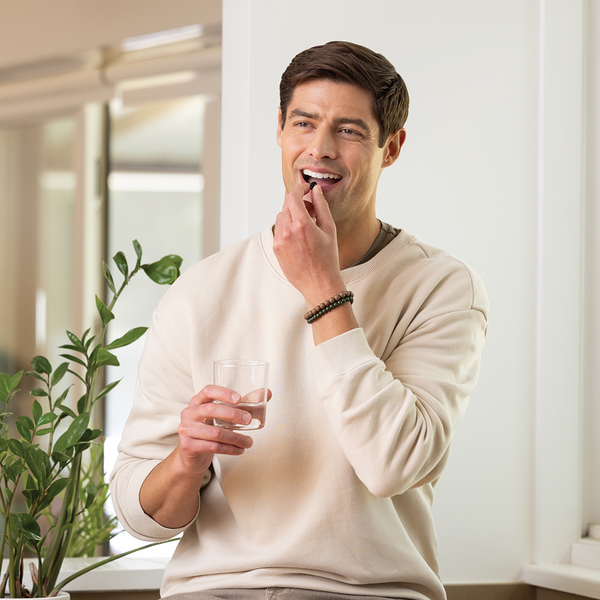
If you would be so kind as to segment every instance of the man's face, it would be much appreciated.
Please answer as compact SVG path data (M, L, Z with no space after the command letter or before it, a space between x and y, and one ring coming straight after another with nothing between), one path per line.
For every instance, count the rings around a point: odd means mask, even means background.
M287 109L285 125L282 130L280 113L277 139L282 151L283 180L288 193L303 179L309 182L316 181L322 188L336 224L354 225L365 218L374 217L376 190L379 177L383 168L394 162L404 139L404 132L391 137L382 148L378 148L379 126L373 111L371 94L355 85L319 79L308 81L297 86ZM401 139L396 152L389 150L394 138L397 146L399 135Z

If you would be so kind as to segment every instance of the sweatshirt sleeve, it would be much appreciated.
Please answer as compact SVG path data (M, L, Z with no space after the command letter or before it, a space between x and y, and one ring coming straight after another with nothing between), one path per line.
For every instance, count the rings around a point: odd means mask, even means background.
M465 409L478 377L481 353L487 329L487 300L483 286L475 274L465 269L447 278L430 293L415 312L408 326L399 325L393 335L400 336L399 341L385 360L378 358L371 349L362 328L355 329L319 345L313 349L311 359L319 391L332 431L358 477L375 496L390 497L438 479L447 461L452 434Z
M143 511L139 498L143 482L154 467L170 454L178 443L177 431L180 421L180 414L195 393L190 375L171 349L167 333L178 327L172 310L161 310L162 302L154 313L139 366L132 410L125 425L119 449L119 455L110 477L111 499L120 522L126 530L138 539L150 541L163 541L175 536L188 528L171 529L163 527ZM207 485L211 471L207 471L203 485Z

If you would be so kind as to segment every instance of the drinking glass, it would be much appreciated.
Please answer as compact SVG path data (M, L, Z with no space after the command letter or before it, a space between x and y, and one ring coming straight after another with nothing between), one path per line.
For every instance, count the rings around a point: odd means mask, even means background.
M250 413L252 420L248 425L234 423L220 419L214 419L214 425L229 429L252 430L264 427L266 416L268 382L269 362L257 360L231 359L222 359L213 362L213 380L214 384L230 389L239 393L242 398L235 406Z

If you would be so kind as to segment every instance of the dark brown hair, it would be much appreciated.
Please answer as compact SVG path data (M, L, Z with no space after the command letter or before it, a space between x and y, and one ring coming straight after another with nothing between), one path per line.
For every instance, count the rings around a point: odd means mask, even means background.
M298 54L291 62L281 77L280 88L280 104L282 115L282 128L285 124L288 105L292 98L296 86L311 79L324 79L336 82L353 84L371 93L373 97L373 109L379 125L379 146L383 147L389 136L403 127L408 115L409 97L405 83L392 64L383 56L363 46L348 42L333 41L326 44L313 47Z

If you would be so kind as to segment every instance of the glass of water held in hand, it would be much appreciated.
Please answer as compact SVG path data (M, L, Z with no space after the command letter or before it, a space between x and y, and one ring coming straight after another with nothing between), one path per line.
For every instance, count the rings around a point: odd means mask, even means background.
M269 362L253 360L224 359L213 362L213 384L238 392L241 397L241 401L233 406L249 412L252 420L249 424L239 424L220 419L214 419L214 425L229 429L252 430L264 427L266 416Z

